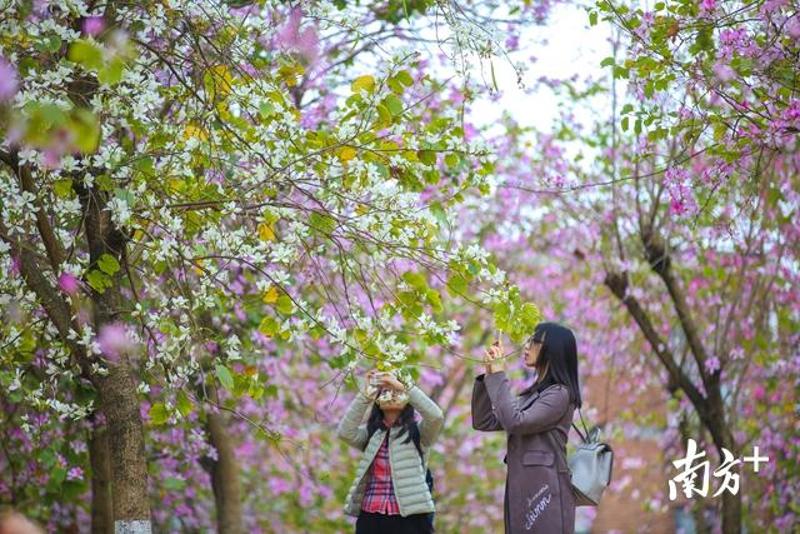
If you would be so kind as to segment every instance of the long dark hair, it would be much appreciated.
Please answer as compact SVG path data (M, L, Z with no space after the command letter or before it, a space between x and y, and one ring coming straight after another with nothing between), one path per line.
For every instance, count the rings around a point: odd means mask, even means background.
M415 420L415 410L411 404L407 404L400 413L395 423L402 426L395 438L399 438L407 434L404 444L413 441L421 455L420 435L418 426ZM378 429L387 429L383 422L384 416L383 412L377 403L374 403L367 422L367 426L368 438L366 442L367 444ZM364 448L366 449L366 443Z
M545 386L553 384L563 384L569 389L570 401L578 407L582 407L582 402L578 378L578 367L576 339L573 333L570 329L556 323L544 322L537 325L531 339L535 342L543 342L537 361L537 370L540 377L545 368L548 368L547 375L539 386ZM535 383L531 388L537 387Z

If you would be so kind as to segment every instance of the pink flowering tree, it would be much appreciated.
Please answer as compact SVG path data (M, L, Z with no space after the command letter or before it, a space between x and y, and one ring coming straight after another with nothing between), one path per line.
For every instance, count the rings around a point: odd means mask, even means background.
M610 22L621 31L617 55L603 61L612 79L556 84L570 105L550 133L523 128L510 118L494 145L507 152L493 173L500 181L488 228L475 228L516 283L541 305L544 317L556 317L587 330L581 348L592 370L608 370L613 366L646 368L640 387L661 386L670 410L664 436L673 459L681 456L689 436L713 448L712 466L720 466L726 449L738 458L750 454L756 444L771 460L756 475L739 468L744 486L713 499L695 501L697 523L729 532L775 526L783 530L796 523L798 441L795 436L796 389L800 372L797 347L798 155L798 101L796 95L797 11L782 3L655 3L653 13L615 2L598 2L589 13L590 23ZM575 118L583 105L610 107L599 123ZM597 98L615 85L627 79L626 95ZM702 506L715 506L715 518L703 518Z
M153 529L207 528L212 520L228 533L270 524L253 515L243 518L240 506L249 502L243 489L263 483L256 470L248 479L237 468L260 443L271 444L298 476L293 480L273 479L266 489L280 496L290 484L302 500L289 522L309 524L303 512L314 491L333 493L283 448L293 438L316 446L319 436L297 430L295 417L316 408L320 380L341 382L361 364L396 368L414 377L431 347L454 344L458 325L444 310L449 298L460 298L489 311L492 325L518 340L538 321L538 309L519 295L480 247L455 241L450 226L453 211L470 191L487 191L488 150L467 137L456 113L426 104L443 86L407 48L383 54L380 67L354 67L352 46L361 40L378 50L380 41L361 28L374 21L394 40L396 22L427 13L430 3L409 4L400 11L347 10L338 3L313 3L303 10L216 2L68 5L28 4L9 7L0 21L3 39L0 94L0 168L3 325L3 355L12 371L0 374L5 390L14 392L2 401L19 415L4 422L2 430L35 454L21 470L22 458L6 457L3 471L37 473L3 482L3 498L58 528L89 523L99 532L112 528L144 532ZM452 6L440 6L455 34L451 47L462 60L473 54L485 59L498 52L494 38ZM308 367L293 358L290 370L273 362L287 353L299 358L314 347ZM92 488L88 507L68 503ZM43 490L33 487L55 466L54 475ZM59 418L33 429L50 412ZM212 494L217 507L213 515L207 502Z

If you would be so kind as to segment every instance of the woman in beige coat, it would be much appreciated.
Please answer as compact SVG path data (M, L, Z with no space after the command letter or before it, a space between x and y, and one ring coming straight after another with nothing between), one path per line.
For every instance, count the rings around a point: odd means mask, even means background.
M483 431L505 431L507 435L507 474L504 504L505 534L541 533L546 534L574 533L575 498L572 492L569 468L565 463L567 438L575 408L582 406L579 388L575 337L569 329L553 323L542 323L537 326L524 349L525 366L537 369L537 381L518 395L512 395L504 369L504 354L502 345L498 340L485 353L486 374L476 377L472 398L472 428ZM563 454L559 454L555 447L559 447Z

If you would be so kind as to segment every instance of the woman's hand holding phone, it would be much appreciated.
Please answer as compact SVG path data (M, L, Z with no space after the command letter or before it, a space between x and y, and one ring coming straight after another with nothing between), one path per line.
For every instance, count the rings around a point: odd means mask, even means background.
M496 340L489 348L485 350L484 357L485 368L487 374L491 374L506 370L505 369L505 361L504 350L501 339L498 337Z

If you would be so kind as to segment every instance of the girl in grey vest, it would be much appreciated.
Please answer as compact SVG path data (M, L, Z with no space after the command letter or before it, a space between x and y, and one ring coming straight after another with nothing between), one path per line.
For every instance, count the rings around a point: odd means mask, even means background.
M356 475L346 500L345 513L358 518L356 524L356 534L427 534L432 532L431 514L436 510L426 478L428 452L442 429L444 418L442 410L420 389L414 385L407 387L390 373L379 373L374 370L367 373L367 382L351 403L340 423L337 432L339 438L362 452ZM416 411L422 416L422 421L417 425L414 418ZM361 423L368 409L371 413L366 424Z

